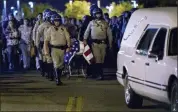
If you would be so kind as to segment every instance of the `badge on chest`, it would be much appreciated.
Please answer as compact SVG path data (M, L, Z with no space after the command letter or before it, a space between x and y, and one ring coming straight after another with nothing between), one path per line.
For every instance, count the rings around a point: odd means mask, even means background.
M95 27L99 28L101 31L104 31L104 28L105 26L102 21L95 21Z
M54 32L53 30L52 34L54 37L59 37L64 35L64 29L60 27L54 27Z

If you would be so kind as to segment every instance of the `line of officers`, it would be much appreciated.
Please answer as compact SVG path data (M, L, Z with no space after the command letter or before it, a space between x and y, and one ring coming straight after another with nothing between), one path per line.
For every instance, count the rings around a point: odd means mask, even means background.
M32 32L23 32L20 34L24 34L31 33L33 34L33 39L34 43L33 43L37 50L37 54L36 63L38 63L39 62L41 74L43 76L47 76L52 82L55 78L56 84L57 85L61 85L63 84L61 80L62 71L64 67L64 57L65 53L70 51L73 43L71 42L71 38L72 38L68 29L66 25L62 24L62 17L56 12L49 9L46 9L43 13L43 22L42 20L38 20L35 25L33 29L33 33ZM105 58L106 52L106 48L112 49L112 43L113 39L111 30L109 26L108 22L105 21L103 17L103 13L101 9L96 6L98 5L91 5L90 10L91 16L85 16L87 20L83 24L83 26L87 26L84 29L84 27L80 29L80 34L79 39L81 42L82 40L85 45L89 45L91 47L94 58L92 65L89 65L87 70L88 72L88 76L95 74L98 81L99 80L103 80L103 65ZM13 33L6 35L7 40L8 52L11 52L15 50L17 44L16 37L18 37L18 35L15 30ZM9 56L9 62L13 61L14 58L13 58L11 54ZM20 31L24 31L24 27L21 27ZM26 49L27 47L22 46L22 48ZM13 23L9 23L11 27ZM30 65L25 65L28 66Z
M36 35L35 44L37 48L40 60L41 70L41 75L44 76L45 72L46 72L48 76L51 80L56 79L56 83L57 85L61 85L63 84L60 79L62 73L62 69L64 68L63 62L64 64L64 58L65 52L69 52L73 43L71 43L71 39L70 34L67 29L62 23L62 19L60 15L47 9L43 12L44 22L40 24L41 23L37 21L36 26L35 24L34 31L36 28ZM101 9L97 7L91 7L91 11L92 15L94 18L93 19L88 25L83 36L83 41L86 46L88 43L88 38L91 37L90 42L91 42L90 46L95 59L93 64L92 65L94 69L95 67L95 74L97 74L97 79L102 81L103 77L103 65L106 53L107 44L111 50L112 46L112 33L110 28L108 24L103 18L103 13ZM54 71L55 75L52 75Z

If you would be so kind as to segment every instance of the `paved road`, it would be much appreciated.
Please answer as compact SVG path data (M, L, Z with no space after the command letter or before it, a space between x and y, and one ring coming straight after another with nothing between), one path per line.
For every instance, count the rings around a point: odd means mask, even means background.
M131 110L126 107L124 103L124 99L123 88L118 83L115 79L108 77L108 79L104 81L97 81L89 79L79 78L74 78L74 77L69 80L65 78L62 79L65 84L66 85L57 87L54 82L49 81L43 77L42 77L36 72L28 72L30 73L23 74L1 75L0 78L1 89L0 87L1 95L1 111L18 111L16 112L23 111L107 111L130 112L167 112L162 106L148 101L144 101L144 105L142 109L136 110Z

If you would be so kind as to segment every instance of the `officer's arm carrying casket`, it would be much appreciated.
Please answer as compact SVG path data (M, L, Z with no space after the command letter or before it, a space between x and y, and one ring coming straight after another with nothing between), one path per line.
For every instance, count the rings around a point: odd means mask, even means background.
M66 52L70 51L71 47L71 42L70 35L66 28L62 28L64 29L65 36L67 41L67 47Z
M33 35L32 40L33 38L32 44L34 47L35 54L37 54L38 51L36 46L36 42L37 30L39 26L39 25L38 21L37 21L34 27L32 33L33 31L33 33L32 37Z
M40 38L43 36L44 32L44 28L42 23L38 28L37 31L36 37L35 44L37 48L38 50L40 46Z
M33 35L32 36L33 42L34 40L34 44L35 46L36 36L37 30L39 26L39 22L38 20L35 24L35 25L32 32Z
M51 29L50 27L47 31L45 40L44 41L44 51L45 55L49 55L49 43L51 39Z

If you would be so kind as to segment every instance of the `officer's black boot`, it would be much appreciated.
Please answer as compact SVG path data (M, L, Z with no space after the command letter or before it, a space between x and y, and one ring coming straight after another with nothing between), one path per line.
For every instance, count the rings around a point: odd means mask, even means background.
M48 78L47 77L47 68L46 70L47 66L47 63L46 62L42 62L43 67L42 70L43 74L44 72L44 77Z
M62 85L63 84L60 79L62 71L61 69L57 68L56 70L55 68L55 72L56 76L55 74L56 78L56 85Z
M100 77L100 69L99 71L100 68L98 63L95 64L95 69L96 79L98 80Z
M50 78L49 77L49 66L47 62L43 62L44 66L44 70L46 79Z
M104 80L104 75L103 68L103 64L101 62L100 67L100 75L101 73L100 77L101 75L101 80Z
M98 70L97 71L98 75L97 80L103 80L104 79L103 74L103 66L102 65L104 64L97 64L97 68Z
M92 68L93 66L92 73L92 78L94 78L94 79L98 77L99 75L99 69L98 71L99 67L97 63L93 64Z
M87 78L96 78L97 74L96 70L97 72L97 64L91 64L93 65L89 65L87 69Z
M48 80L50 77L50 70L51 72L50 64L49 63L45 63L45 67L46 77Z
M39 60L40 68L41 75L44 77L45 75L44 68L44 64L42 60Z
M92 66L93 65L88 65L87 68L87 78L92 78L92 68L91 70Z
M53 81L54 79L53 68L53 64L52 63L48 63L48 67L47 65L48 69L47 67L48 71L48 76L50 81Z

